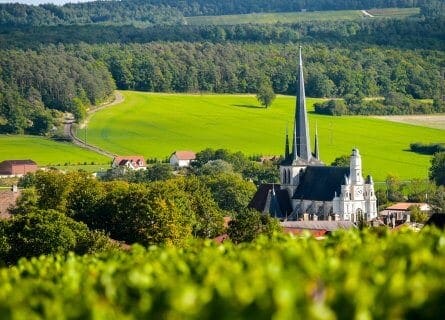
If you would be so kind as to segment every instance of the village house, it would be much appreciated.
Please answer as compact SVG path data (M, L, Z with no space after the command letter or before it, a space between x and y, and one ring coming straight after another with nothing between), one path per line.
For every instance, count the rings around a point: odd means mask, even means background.
M170 159L170 163L172 166L181 168L184 167L189 167L194 160L196 159L196 155L195 152L191 151L176 151L171 155Z
M136 170L134 171L141 170L145 170L146 168L146 164L144 158L141 156L116 156L113 160L112 164L112 168L120 167L125 169Z
M418 207L421 211L425 213L430 214L431 210L431 206L426 203L399 202L388 207L383 210L379 214L385 224L393 224L397 225L409 222L411 221L411 207Z
M6 160L1 162L0 165L0 176L22 176L28 173L32 173L37 171L38 167L36 163L32 160L28 159L24 160Z

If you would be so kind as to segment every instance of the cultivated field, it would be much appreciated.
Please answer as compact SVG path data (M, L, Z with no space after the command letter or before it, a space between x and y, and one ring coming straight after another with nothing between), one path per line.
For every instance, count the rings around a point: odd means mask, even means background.
M204 25L232 25L250 23L264 24L265 23L293 23L305 21L326 21L349 20L354 20L363 18L402 18L419 14L419 8L389 8L385 9L371 10L366 11L374 17L371 17L358 10L344 10L330 11L308 12L293 12L271 13L259 13L232 15L214 16L204 16L186 17L188 24Z
M281 155L284 151L284 136L287 125L292 131L295 97L278 96L270 109L261 108L253 95L199 95L122 92L125 98L123 103L103 110L93 115L88 126L89 142L112 152L123 155L140 154L148 158L164 159L175 150L187 149L199 151L207 147L218 148L226 148L235 151L240 150L246 154ZM317 123L318 127L321 155L323 161L328 164L336 157L350 152L353 147L359 148L363 156L365 173L372 173L376 180L383 180L389 172L404 178L426 178L430 157L409 152L409 144L416 141L433 142L445 140L445 130L434 129L393 122L367 117L335 117L318 115L310 113L309 118L312 137ZM308 99L309 110L317 99Z
M110 163L110 159L92 152L83 149L68 143L57 142L41 137L29 136L0 135L0 161L11 159L32 159L42 166L54 166L59 165L65 168L65 165L91 164L93 162L97 164L106 164Z
M435 115L405 115L389 116L385 116L375 117L391 121L405 123L422 126L441 129L445 131L445 114ZM437 141L440 142L445 142L445 141Z

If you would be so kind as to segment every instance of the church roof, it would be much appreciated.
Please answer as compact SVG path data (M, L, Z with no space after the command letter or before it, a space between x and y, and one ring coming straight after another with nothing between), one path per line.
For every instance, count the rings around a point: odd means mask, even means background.
M340 194L341 192L341 185L343 184L345 175L349 175L349 167L321 166L308 166L303 173L298 186L293 196L293 199L304 199L318 201L332 201L334 197L335 193Z
M259 211L264 213L268 213L275 217L280 218L284 218L292 212L292 208L289 195L287 190L282 190L279 184L261 184L258 189L248 206L250 208L255 209ZM273 187L275 191L275 196L272 191Z

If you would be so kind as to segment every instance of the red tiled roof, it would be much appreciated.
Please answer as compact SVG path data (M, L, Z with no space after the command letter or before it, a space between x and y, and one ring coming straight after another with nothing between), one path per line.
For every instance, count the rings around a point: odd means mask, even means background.
M173 154L175 154L178 160L192 160L196 159L196 155L195 152L191 151L177 151Z

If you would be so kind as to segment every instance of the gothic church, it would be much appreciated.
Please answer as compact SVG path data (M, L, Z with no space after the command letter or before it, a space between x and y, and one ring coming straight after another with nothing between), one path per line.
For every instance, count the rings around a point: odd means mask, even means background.
M327 166L319 159L318 140L316 131L314 153L311 152L305 94L302 57L300 46L299 60L294 128L292 136L292 150L289 150L289 141L287 133L284 159L280 165L280 184L262 184L248 206L283 220L297 220L307 218L314 220L325 220L332 219L356 222L361 216L367 220L374 220L377 216L377 208L372 177L363 178L362 171L361 156L358 149L353 149L351 154L349 167L341 167Z

